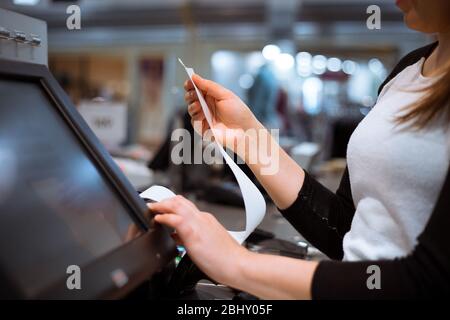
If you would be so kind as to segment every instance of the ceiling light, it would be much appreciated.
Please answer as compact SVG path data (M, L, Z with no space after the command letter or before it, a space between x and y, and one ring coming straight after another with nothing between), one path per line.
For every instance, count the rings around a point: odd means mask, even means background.
M274 60L280 55L281 51L281 50L278 46L271 44L269 44L264 47L262 51L263 56L268 60Z
M40 0L15 0L12 2L16 5L31 6L38 4Z

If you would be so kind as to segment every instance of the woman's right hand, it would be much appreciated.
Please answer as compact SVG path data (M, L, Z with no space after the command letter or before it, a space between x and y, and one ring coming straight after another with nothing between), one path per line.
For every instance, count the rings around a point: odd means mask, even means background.
M279 208L284 209L290 206L296 199L304 181L304 172L294 160L280 147L275 139L256 118L242 100L230 91L212 81L204 79L194 74L193 79L197 88L202 91L212 115L212 130L219 143L236 153L248 166ZM191 116L194 129L203 136L206 130L210 129L203 112L192 82L188 80L185 84L186 93L185 98L189 105L188 111Z
M199 134L204 135L208 129L212 129L215 137L221 144L231 149L232 151L237 152L237 147L245 138L246 131L250 129L257 129L262 128L262 126L245 103L237 96L229 90L210 80L204 79L198 75L194 75L193 80L198 89L202 92L211 112L212 118L212 128L210 128L203 112L192 82L189 80L186 81L184 87L186 91L185 100L188 104L188 111L192 119L192 124L194 128Z

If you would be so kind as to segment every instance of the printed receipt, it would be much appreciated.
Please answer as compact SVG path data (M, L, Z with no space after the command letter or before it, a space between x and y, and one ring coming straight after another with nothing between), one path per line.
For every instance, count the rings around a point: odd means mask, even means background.
M242 244L246 239L256 228L260 224L264 217L266 209L266 204L264 198L261 193L251 180L248 177L237 165L227 153L221 144L215 139L215 140L219 147L220 152L236 178L242 194L245 206L246 220L246 226L244 231L228 231L231 236L238 242ZM176 195L170 190L161 186L153 186L141 193L141 197L150 199L156 201L161 201ZM194 70L185 66L183 62L179 59L179 61L185 69L193 84L206 119L211 129L212 127L212 118L210 110L204 98L202 93L196 86L191 77L194 75Z

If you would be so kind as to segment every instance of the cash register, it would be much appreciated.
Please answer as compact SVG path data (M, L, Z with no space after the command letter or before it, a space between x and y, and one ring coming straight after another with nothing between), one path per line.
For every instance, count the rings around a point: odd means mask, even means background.
M176 254L176 247L165 227L153 223L145 203L135 191L81 117L47 68L47 39L45 22L0 9L0 299L102 299L127 297L144 284L149 285L172 265ZM78 270L79 286L71 286L72 270Z

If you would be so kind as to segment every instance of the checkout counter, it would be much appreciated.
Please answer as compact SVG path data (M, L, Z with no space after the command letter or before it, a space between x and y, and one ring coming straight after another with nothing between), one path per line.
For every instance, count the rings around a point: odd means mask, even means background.
M107 299L111 298L166 299L178 298L229 299L248 299L252 297L211 282L184 256L176 267L177 249L166 228L153 222L145 203L82 118L47 68L47 39L45 22L0 9L0 246L0 299ZM252 250L305 257L307 247L295 230L284 221L272 205L259 231L251 236L246 245ZM226 226L239 228L244 220L243 209L199 201L200 209L216 213ZM81 288L73 288L69 284L74 266L80 270ZM263 229L283 236L275 240L273 234ZM264 245L264 241L272 241L272 245ZM273 240L278 244L273 252Z

